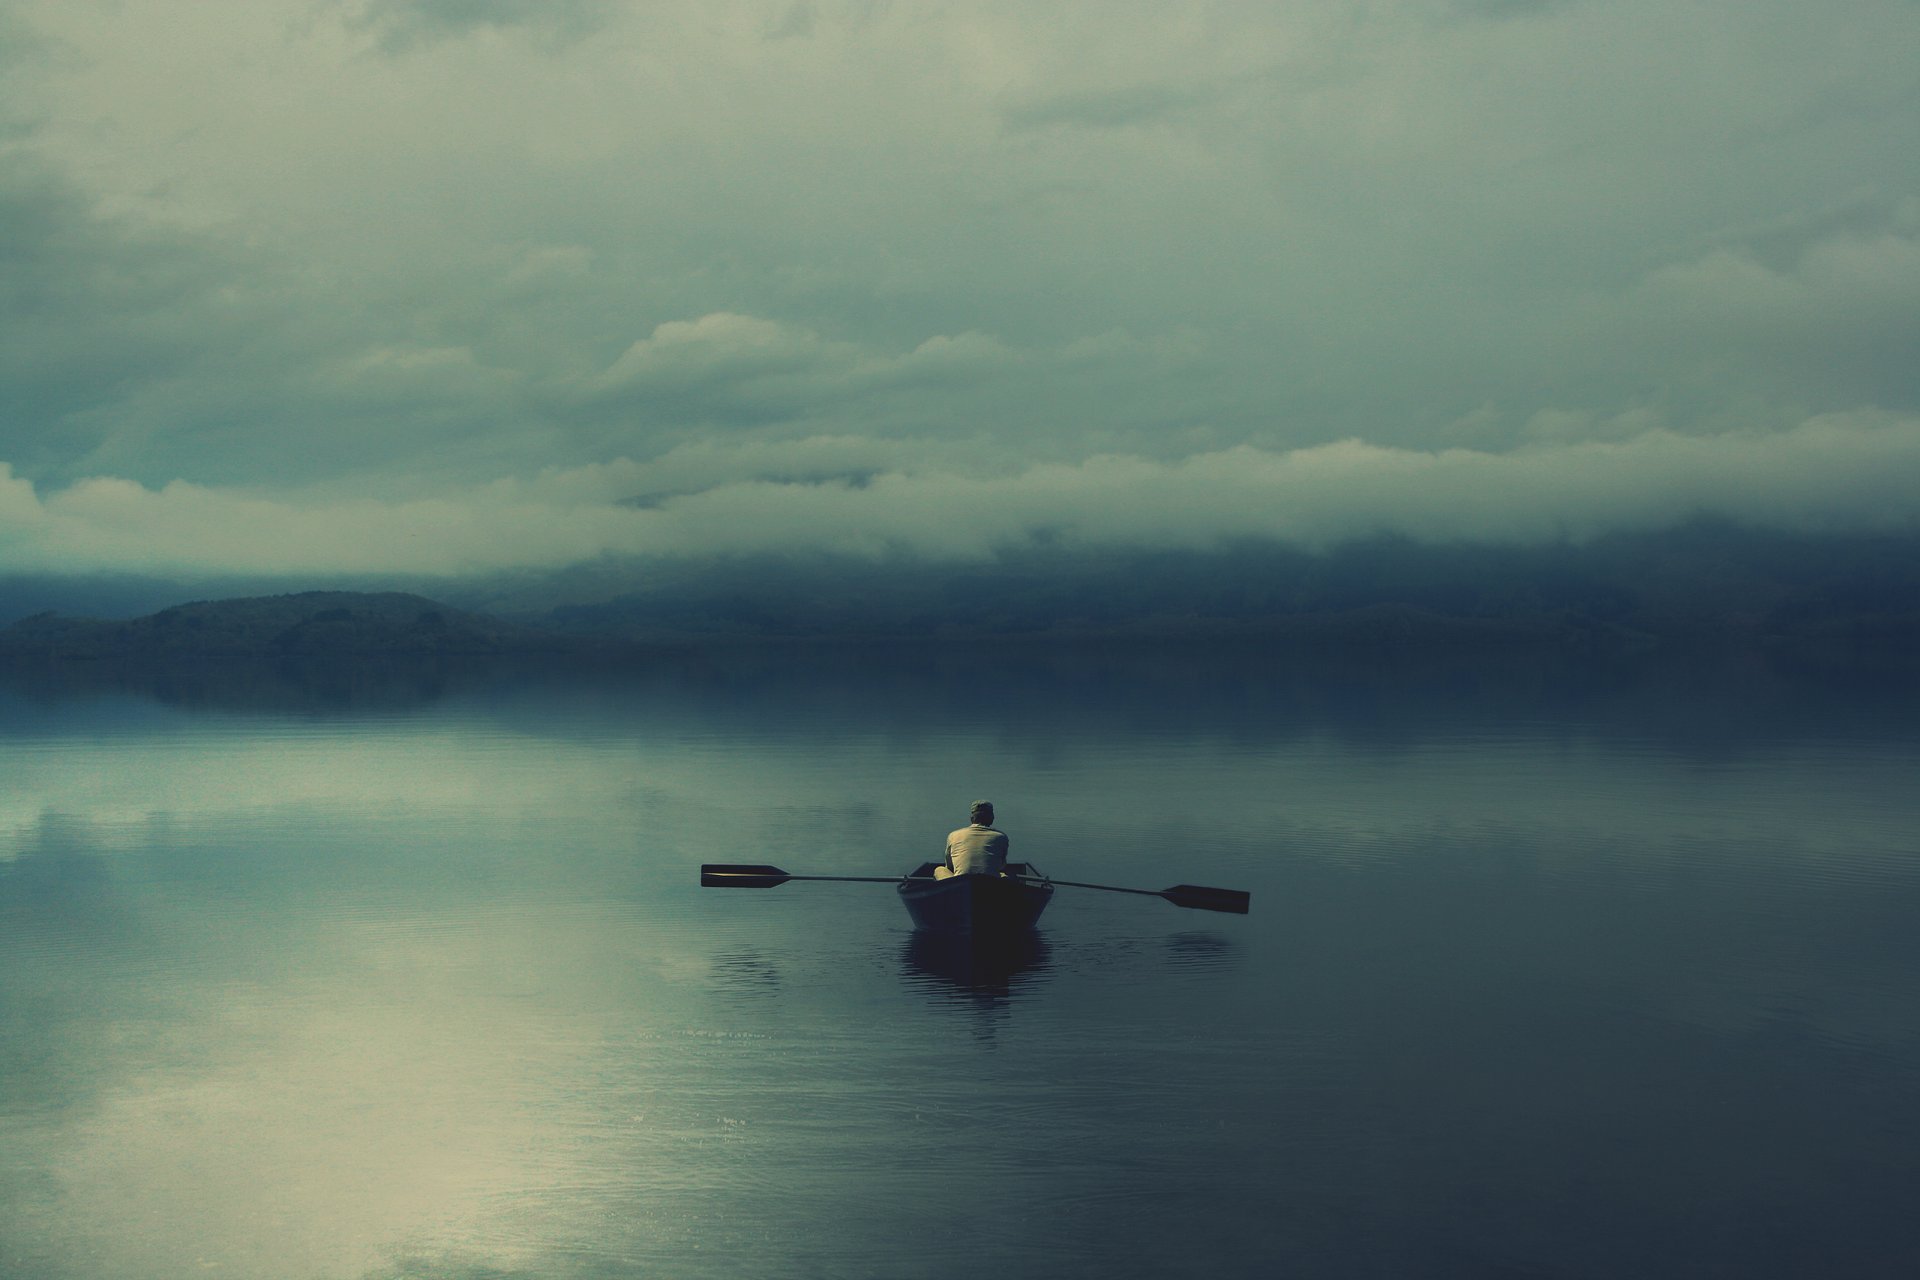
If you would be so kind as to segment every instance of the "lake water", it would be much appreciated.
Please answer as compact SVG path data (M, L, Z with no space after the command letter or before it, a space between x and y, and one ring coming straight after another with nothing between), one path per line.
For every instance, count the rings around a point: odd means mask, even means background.
M1387 668L1252 655L1001 655L997 657L741 656L569 677L433 669L196 673L88 685L17 678L0 696L0 1274L20 1279L812 1276L1909 1277L1920 1272L1920 723L1911 679L1784 674L1749 659L1580 668L1511 661ZM892 876L931 856L976 796L995 799L1016 854L1060 878L1156 889L1184 882L1252 890L1248 917L1183 910L1158 899L1062 888L1030 943L974 956L917 937L887 884L700 890L701 862L769 862L795 873Z

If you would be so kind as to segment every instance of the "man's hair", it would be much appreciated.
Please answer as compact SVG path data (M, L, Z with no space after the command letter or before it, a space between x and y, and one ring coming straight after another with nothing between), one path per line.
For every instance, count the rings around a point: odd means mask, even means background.
M976 817L984 814L990 817L994 814L994 807L991 801L981 800L973 803L970 809L970 817Z

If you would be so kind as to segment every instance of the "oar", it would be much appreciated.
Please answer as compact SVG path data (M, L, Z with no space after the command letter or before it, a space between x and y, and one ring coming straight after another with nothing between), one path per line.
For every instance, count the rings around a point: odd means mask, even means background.
M774 866L760 864L702 864L700 884L704 887L767 888L776 887L789 881L824 881L898 884L902 881L931 881L935 877L902 877L792 875Z
M1250 892L1190 885L1177 885L1161 891L1157 891L1056 880L1051 880L1052 884L1065 886L1160 897L1179 907L1237 914L1249 914Z
M932 881L933 877L812 876L788 874L779 868L763 864L702 864L701 883L704 887L770 888L792 881L816 881L882 883L899 883L903 881ZM1249 913L1250 892L1189 885L1179 885L1159 891L1036 878L1031 882L1160 897L1179 907L1237 914Z

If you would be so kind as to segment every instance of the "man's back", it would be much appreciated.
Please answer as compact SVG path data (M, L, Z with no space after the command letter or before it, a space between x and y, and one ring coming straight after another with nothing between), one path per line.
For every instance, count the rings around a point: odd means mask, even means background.
M946 847L947 857L956 874L989 874L999 872L1006 863L1010 842L1005 834L990 826L975 823L949 833Z

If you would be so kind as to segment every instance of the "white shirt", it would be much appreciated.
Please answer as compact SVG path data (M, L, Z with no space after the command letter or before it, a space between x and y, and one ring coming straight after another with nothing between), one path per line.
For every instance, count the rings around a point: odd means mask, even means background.
M956 874L989 874L998 872L1004 867L1009 849L1009 838L997 829L979 824L972 824L953 832L947 837L946 856Z

